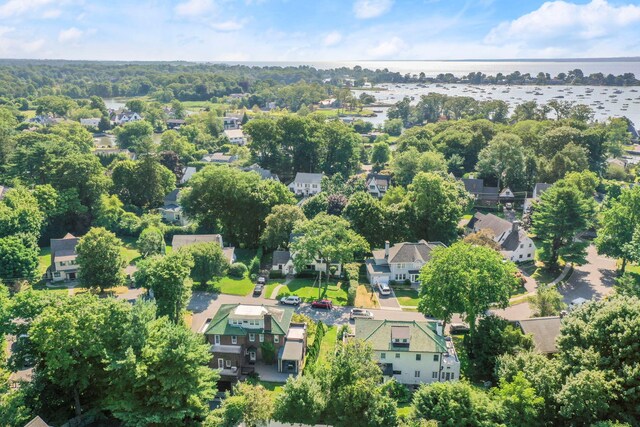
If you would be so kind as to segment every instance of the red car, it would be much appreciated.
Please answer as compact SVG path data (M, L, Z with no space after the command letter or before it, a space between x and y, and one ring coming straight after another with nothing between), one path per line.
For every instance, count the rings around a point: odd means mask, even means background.
M332 307L332 302L333 301L324 299L325 300L314 300L311 305L312 308L331 309Z

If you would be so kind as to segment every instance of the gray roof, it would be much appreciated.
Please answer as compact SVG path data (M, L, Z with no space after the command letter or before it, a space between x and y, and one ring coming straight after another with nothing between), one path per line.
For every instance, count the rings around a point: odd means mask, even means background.
M517 249L521 241L527 237L526 232L520 229L516 232L511 232L506 239L502 242L501 246L503 250L509 251L513 251Z
M536 183L534 187L533 193L533 197L536 198L541 196L552 184L542 183Z
M467 192L475 195L483 193L484 189L484 180L482 179L468 178L464 178L460 180L462 181Z
M438 242L426 242L425 240L420 240L418 243L406 242L399 243L389 248L389 256L387 262L390 263L409 263L417 261L421 261L425 264L431 257L431 252L435 247L443 245ZM385 249L378 249L373 251L374 258L379 259L385 258Z
M60 257L60 261L70 260L76 257L75 249L80 239L76 237L69 233L68 233L61 239L50 239L51 257L51 262L52 268L55 268L55 261L57 257Z
M294 182L297 182L309 184L320 184L322 179L322 174L318 173L306 173L298 172L296 175Z
M560 317L555 316L551 317L546 317L526 319L518 322L524 334L530 334L533 339L534 345L537 351L541 353L553 353L557 352L556 337L560 334L561 322Z
M172 248L174 251L180 249L181 247L199 243L217 242L222 248L223 244L222 236L219 234L207 234L205 235L174 235L172 241Z
M495 215L491 214L484 214L478 211L469 222L468 227L476 230L487 229L492 230L496 239L500 240L503 235L504 234L512 230L513 226L510 222Z
M176 189L166 195L164 199L164 206L166 207L175 206L179 206L178 201L179 197L180 189Z
M263 180L272 179L277 181L279 180L278 176L274 174L269 170L265 169L261 167L256 163L255 163L250 166L242 168L243 171L248 172L254 172L258 173L261 177Z
M284 360L296 361L300 361L303 359L304 351L303 346L304 348L304 343L299 341L287 341L284 346L281 355L279 355L279 359Z
M285 264L291 259L291 256L289 251L285 251L277 250L278 251L274 251L272 259L272 265L276 265Z
M387 175L373 173L369 173L366 178L366 182L373 180L371 179L375 179L376 183L376 185L389 186L390 181L391 177Z

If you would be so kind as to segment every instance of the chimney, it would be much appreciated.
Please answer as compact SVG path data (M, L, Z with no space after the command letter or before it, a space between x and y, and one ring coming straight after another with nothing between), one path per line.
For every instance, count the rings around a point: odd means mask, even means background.
M440 321L439 320L436 324L436 334L439 336L443 336L443 323Z
M512 231L514 232L518 232L520 225L520 221L515 220L512 224Z
M271 332L272 324L272 318L271 314L265 314L263 319L264 323L264 331L267 332Z
M385 258L388 258L389 256L389 250L390 244L388 240L386 240L385 243Z

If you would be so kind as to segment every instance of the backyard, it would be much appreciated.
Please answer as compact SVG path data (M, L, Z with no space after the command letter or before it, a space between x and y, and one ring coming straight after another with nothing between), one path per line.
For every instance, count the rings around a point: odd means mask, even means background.
M248 295L254 288L254 283L246 276L241 279L240 279L227 276L217 279L213 282L214 288L216 292L227 294L244 296Z

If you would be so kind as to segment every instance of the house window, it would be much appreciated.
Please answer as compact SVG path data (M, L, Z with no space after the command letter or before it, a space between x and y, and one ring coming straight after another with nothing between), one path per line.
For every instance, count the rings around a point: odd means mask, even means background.
M232 336L231 339L232 344L237 344L237 336Z
M529 247L532 247L532 245L533 244L529 243Z
M401 375L402 373L402 371L395 371L394 369L393 374L394 375Z
M231 368L231 360L225 360L225 364L226 368Z
M380 359L386 359L386 353L381 353L380 355Z
M433 361L437 362L438 360L439 362L439 355L437 354L436 353L433 357Z
M454 378L454 374L452 371L451 376L451 380L455 379Z
M433 379L437 379L438 377L438 373L437 371L433 371L432 373L432 377Z
M395 359L400 358L400 353L395 353L395 358L397 358Z
M524 246L524 244L522 244L521 243L520 248L523 248Z
M279 335L274 335L273 338L274 343L279 343Z
M250 333L249 336L249 340L252 342L256 341L255 340L255 335L254 333Z
M259 342L262 342L260 343L264 342L264 334L259 334Z
M417 282L418 280L418 275L416 274L411 274L410 276L410 280L413 282Z
M416 361L421 361L421 354L416 354Z
M527 258L531 258L531 253L529 253L528 255L527 253Z
M403 263L398 263L397 266L398 269L403 269L405 268L405 264Z
M519 259L522 259L523 257L523 256L521 253L519 256Z
M283 265L281 264L279 264L278 267L279 270L283 270Z
M420 376L420 371L418 370L417 369L414 373L414 377L417 378L421 377Z
M396 280L398 281L402 281L406 280L406 274L396 274Z
M220 335L215 335L214 338L214 343L215 345L219 345L220 343Z
M54 271L54 277L60 277L61 275L61 273L56 271L55 273Z

